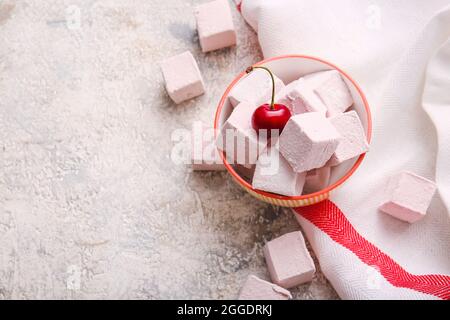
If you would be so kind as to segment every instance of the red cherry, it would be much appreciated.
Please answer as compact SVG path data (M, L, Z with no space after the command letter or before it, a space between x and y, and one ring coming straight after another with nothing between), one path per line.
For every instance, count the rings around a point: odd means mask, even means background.
M265 129L268 130L267 135L269 138L271 129L278 129L280 134L283 129L291 116L291 112L285 105L279 104L275 104L275 83L274 76L270 69L266 67L262 66L251 66L246 69L246 73L249 74L257 68L262 69L268 72L271 78L272 86L271 104L264 104L258 107L254 112L252 116L252 125L255 130Z
M265 129L269 130L269 134L271 129L278 129L280 134L283 129L291 116L291 112L285 105L281 104L274 104L272 108L270 104L263 104L256 109L253 114L252 119L252 125L255 130Z

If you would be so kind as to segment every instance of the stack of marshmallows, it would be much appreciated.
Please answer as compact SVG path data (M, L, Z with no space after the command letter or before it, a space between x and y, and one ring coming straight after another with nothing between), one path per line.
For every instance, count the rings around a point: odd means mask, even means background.
M272 83L265 70L257 69L239 81L229 93L228 100L234 109L223 126L216 142L219 149L225 152L228 162L234 164L237 172L250 181L255 189L287 196L296 196L321 190L329 184L331 168L350 160L368 151L368 142L358 114L352 109L353 99L351 93L340 73L336 70L328 70L309 74L286 85L275 74L275 103L283 104L289 108L292 115L281 133L263 134L254 130L252 126L252 115L257 107L269 101L272 93Z

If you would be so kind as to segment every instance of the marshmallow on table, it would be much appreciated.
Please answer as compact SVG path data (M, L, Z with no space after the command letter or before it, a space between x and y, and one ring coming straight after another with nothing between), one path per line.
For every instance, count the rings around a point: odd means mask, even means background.
M436 190L436 184L433 182L427 179L407 171L404 171L391 177L386 188L386 193L387 199L379 208L383 211L401 220L411 223L418 221L424 217Z
M270 75L264 69L254 69L253 71L242 78L238 81L229 93L228 98L232 106L235 107L242 102L248 102L257 107L265 103L269 103L272 95L272 84ZM275 85L275 91L276 93L284 87L284 82L274 75Z
M290 288L311 281L315 272L315 265L306 247L305 241L300 231L297 231L286 234L267 243L264 248L264 254L270 275L273 282L285 288Z
M216 0L197 6L195 12L200 43L203 52L211 51L231 46L236 44L236 34L229 5L227 0Z
M192 134L191 164L191 168L195 171L220 171L225 170L225 167L215 144L214 135L214 129L202 127L202 130L197 134Z
M316 112L310 112L292 116L287 123L279 138L279 149L282 154L296 172L304 172L313 169L323 167L337 148L341 137L339 133L327 118L323 114Z
M304 188L305 192L310 193L317 192L327 187L329 183L331 168L327 166L324 167L315 169L307 172L306 177L305 184Z
M368 151L369 147L363 127L359 118L355 111L349 111L351 112L341 113L333 117L329 118L333 125L341 135L341 139L338 146L328 162L327 165L332 166L338 165L345 161L353 158Z
M198 66L194 58L190 52L188 51L169 58L161 62L161 67L166 85L166 90L173 101L177 104L200 95L204 93L204 83Z
M327 107L313 90L309 83L302 78L292 82L280 90L280 91L275 98L276 102L286 105L290 109L292 114L299 114L307 112L319 112L325 115L327 114Z
M306 173L295 173L289 164L279 152L276 147L269 147L259 157L258 161L257 161L252 183L253 188L273 193L289 196L301 196L305 181Z
M250 275L242 288L238 299L241 300L288 300L292 297L289 291L276 285L258 278L256 276Z
M216 143L219 149L220 149L226 153L227 161L231 164L240 164L245 166L248 168L255 163L260 153L264 151L268 140L259 139L257 132L252 128L251 119L256 106L246 102L242 102L235 108L230 116L225 123L219 135Z
M323 102L326 106L328 110L327 115L332 116L346 111L353 103L353 99L347 86L340 73L336 70L330 70L310 74L304 77L305 81L307 81L317 95Z

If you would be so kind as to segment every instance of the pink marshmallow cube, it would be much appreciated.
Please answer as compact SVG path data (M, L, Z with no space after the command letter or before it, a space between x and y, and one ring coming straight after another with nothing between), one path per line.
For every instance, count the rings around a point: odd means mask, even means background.
M227 161L233 164L240 164L245 166L248 168L252 165L256 164L257 159L260 153L263 152L267 144L267 140L261 139L253 128L251 122L251 118L256 107L250 103L242 102L235 108L230 116L225 123L216 142L219 149L223 150L226 153Z
M269 147L259 157L258 161L257 161L252 183L253 188L273 193L289 196L301 196L305 181L306 173L295 173L289 164L279 152L276 147Z
M266 261L271 278L274 283L279 285L284 288L291 288L304 283L311 281L315 272L315 265L306 247L305 241L300 231L297 231L286 234L267 243L264 248L264 253Z
M233 22L231 11L227 0L217 0L202 4L196 7L195 13L200 43L203 52L207 52L231 46L236 44L236 34Z
M229 94L228 98L233 107L235 107L242 102L247 102L252 104L257 107L265 103L269 103L271 98L272 90L272 84L270 75L264 70L260 69L256 69L244 77L233 87ZM284 87L284 83L274 74L275 86L275 93L279 92Z
M331 170L331 168L327 166L324 167L315 169L312 170L307 172L305 184L304 188L305 192L310 193L318 192L319 191L324 189L328 186L330 178Z
M327 118L323 114L316 112L310 112L292 116L289 120L281 134L279 140L279 149L282 154L296 172L303 172L318 168L323 167L337 148L341 137L339 133Z
M359 118L355 111L349 111L351 112L341 113L329 119L341 136L341 139L337 148L327 164L330 166L336 166L347 160L351 159L368 151L369 147L363 127Z
M327 115L332 116L336 115L345 111L353 104L353 99L348 87L340 74L337 70L332 70L328 71L324 71L315 73L305 76L305 80L310 84L314 91L326 106L328 110Z
M434 194L436 190L436 184L432 181L407 171L402 172L393 176L389 180L386 190L386 195L387 199L379 208L380 210L406 222L413 223L421 219L425 216Z
M204 83L198 66L190 51L185 52L167 59L161 62L161 68L165 80L167 92L173 101L178 104L184 101L203 94L204 92Z
M258 278L256 276L250 275L242 288L238 299L241 300L288 300L292 298L292 297L289 291L276 285Z
M292 82L286 86L277 94L276 99L277 103L285 104L291 111L292 114L299 114L307 112L318 112L323 113L325 116L327 112L327 108L326 106L313 90L311 86L302 78L293 82Z
M275 103L282 104L288 107L290 110L292 114L296 114L293 109L292 102L293 99L289 95L294 89L297 84L298 80L289 83L279 90L275 97ZM303 113L301 112L296 112L299 113Z
M210 128L203 127L199 134L195 134L192 132L191 164L191 168L195 171L221 171L225 170L225 167L217 149L214 138L214 130Z

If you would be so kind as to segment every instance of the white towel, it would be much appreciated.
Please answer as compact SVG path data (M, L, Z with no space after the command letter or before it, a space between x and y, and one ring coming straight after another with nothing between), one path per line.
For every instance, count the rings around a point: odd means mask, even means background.
M317 56L338 65L357 81L367 96L373 117L373 137L370 151L356 173L341 187L332 194L332 199L315 206L296 210L300 222L319 260L321 268L340 296L345 299L416 299L450 298L450 119L450 2L446 0L423 1L419 0L344 0L338 1L316 0L242 0L241 9L244 17L257 32L264 57L295 53ZM412 171L437 182L438 190L424 219L414 224L405 223L378 211L386 181L390 175L404 169Z

